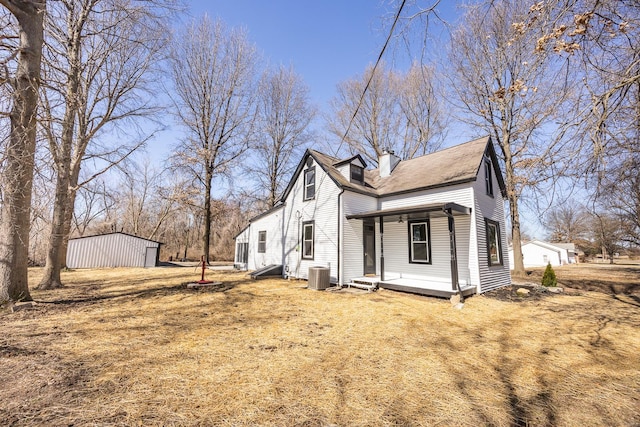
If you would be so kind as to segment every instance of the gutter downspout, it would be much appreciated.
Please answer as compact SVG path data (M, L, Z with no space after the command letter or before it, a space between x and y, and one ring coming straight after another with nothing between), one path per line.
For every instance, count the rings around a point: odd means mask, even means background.
M385 278L384 271L385 270L384 265L384 238L383 236L384 234L383 215L379 216L379 221L380 243L380 282L384 282Z
M443 213L447 216L448 220L448 226L450 241L451 267L451 271L452 289L458 291L460 296L460 302L464 302L464 298L462 292L459 282L459 275L457 261L457 253L456 244L455 227L454 218L451 212L451 208L447 209L443 209Z
M338 223L337 244L337 285L340 289L342 287L341 258L343 252L341 249L341 236L344 227L341 215L342 209L342 196L344 192L344 188L343 187L338 195L338 204L337 208L338 214L337 219Z
M300 279L299 275L299 271L302 257L302 250L301 233L300 222L302 217L302 213L298 210L296 210L297 228L296 253L297 251L296 262L296 266L295 275L296 279Z

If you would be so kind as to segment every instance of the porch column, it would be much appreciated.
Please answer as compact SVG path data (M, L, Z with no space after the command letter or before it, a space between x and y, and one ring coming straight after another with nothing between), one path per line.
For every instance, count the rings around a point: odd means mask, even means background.
M459 278L458 273L457 254L456 245L455 228L454 219L451 208L446 210L448 221L448 225L450 241L451 267L452 290L457 291L459 287Z
M384 252L383 235L384 231L383 220L383 216L380 216L379 219L380 244L380 280L384 282Z

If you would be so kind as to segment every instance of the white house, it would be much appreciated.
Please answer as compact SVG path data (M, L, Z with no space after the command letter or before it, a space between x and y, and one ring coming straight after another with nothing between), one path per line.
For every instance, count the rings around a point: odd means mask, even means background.
M525 268L538 267L543 267L550 263L553 267L577 262L577 255L574 243L551 243L538 240L532 240L521 245L523 256L523 260ZM514 269L513 256L513 250L510 246L509 251L510 269Z
M366 170L367 164L360 155L345 159L339 159L308 149L300 162L280 202L272 209L252 219L247 227L236 236L236 266L250 270L255 270L267 265L281 265L284 277L308 279L309 268L319 266L329 268L331 284L346 285L364 283L392 289L439 296L480 293L511 283L506 241L504 207L505 187L491 139L486 137L403 162L391 152L380 156L378 169Z

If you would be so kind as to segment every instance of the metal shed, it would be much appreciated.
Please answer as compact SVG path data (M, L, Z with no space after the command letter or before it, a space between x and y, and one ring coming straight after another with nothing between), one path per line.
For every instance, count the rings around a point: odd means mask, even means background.
M120 232L75 238L69 240L67 252L67 267L72 268L128 267L154 267L158 264L160 247L162 243Z

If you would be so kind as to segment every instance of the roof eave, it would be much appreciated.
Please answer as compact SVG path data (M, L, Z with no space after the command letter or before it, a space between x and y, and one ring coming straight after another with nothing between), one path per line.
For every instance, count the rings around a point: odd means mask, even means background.
M456 185L463 184L476 181L477 177L471 177L464 179L442 183L421 187L410 189L403 190L392 192L378 192L376 197L385 197L404 194L433 189L440 188L448 187Z
M348 219L360 219L381 217L403 215L407 214L441 212L454 211L463 215L471 215L471 208L452 202L448 202L446 203L441 203L425 205L409 206L404 207L371 211L354 214L345 216Z

